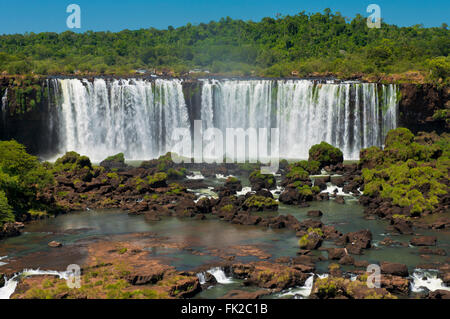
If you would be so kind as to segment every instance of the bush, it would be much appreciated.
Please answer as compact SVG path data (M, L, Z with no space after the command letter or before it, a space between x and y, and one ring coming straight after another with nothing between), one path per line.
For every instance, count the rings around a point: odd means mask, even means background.
M320 163L320 168L330 165L335 165L343 162L343 153L337 148L325 142L321 142L320 144L317 144L311 147L309 151L309 161L316 161Z
M12 212L16 216L20 216L27 213L29 209L39 205L37 198L37 193L53 183L53 175L40 163L36 157L29 155L26 151L24 146L14 141L0 141L0 183L2 219L10 220Z

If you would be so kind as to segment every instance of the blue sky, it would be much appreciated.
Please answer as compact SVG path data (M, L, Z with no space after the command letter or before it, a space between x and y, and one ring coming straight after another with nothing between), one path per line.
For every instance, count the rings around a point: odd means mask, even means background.
M0 34L49 31L56 32L62 32L68 30L66 23L67 15L66 8L70 3L78 4L81 8L81 29L72 31L119 31L125 29L136 29L153 27L165 30L169 25L176 27L184 25L189 22L194 24L218 19L228 16L238 19L258 21L263 17L269 16L274 17L276 13L292 15L304 10L308 12L321 12L327 7L339 12L346 17L353 17L358 13L367 16L366 9L369 4L375 3L381 7L381 17L388 23L404 26L422 24L427 27L434 26L439 26L444 22L449 24L450 0L372 0L368 1L350 0L200 0L123 0L119 1L111 0L107 1L103 0L0 0Z

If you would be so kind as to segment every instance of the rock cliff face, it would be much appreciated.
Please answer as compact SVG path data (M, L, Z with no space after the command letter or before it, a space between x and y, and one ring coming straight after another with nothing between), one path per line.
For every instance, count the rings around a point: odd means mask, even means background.
M434 119L433 116L437 110L448 108L450 108L450 104L449 100L450 94L450 87L439 88L431 84L424 84L420 85L414 84L402 84L400 87L401 99L399 105L399 121L398 126L408 128L415 134L420 131L424 131L428 132L435 131L441 133L449 129L446 125L445 119Z

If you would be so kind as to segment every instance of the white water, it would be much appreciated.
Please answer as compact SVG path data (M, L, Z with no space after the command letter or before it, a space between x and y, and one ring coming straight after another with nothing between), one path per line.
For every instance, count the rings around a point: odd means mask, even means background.
M229 284L234 282L232 278L226 276L223 270L219 267L215 267L207 271L209 273L214 276L214 277L218 283L223 284Z
M424 287L430 291L441 290L445 290L450 291L450 288L445 285L441 279L437 277L437 271L419 269L415 269L411 277L412 278L411 285L411 292L420 292L424 291Z
M186 176L187 179L194 180L203 180L205 177L200 173L202 172L197 172L196 171L192 172L192 175L190 175Z
M224 132L226 128L267 128L278 127L280 131L280 158L307 158L309 149L312 145L325 141L342 149L345 159L359 159L359 149L375 145L381 146L386 132L397 126L397 89L395 85L381 85L379 96L377 84L361 83L320 84L309 80L253 80L231 81L204 80L202 95L202 115L213 111L213 125L209 116L206 122L208 127L212 125L219 128Z
M122 152L128 160L149 159L165 153L171 150L172 134L175 128L189 128L189 121L180 80L168 80L158 79L153 82L133 79L112 80L108 82L98 77L92 83L87 80L69 79L63 79L59 80L62 95L61 116L63 120L60 126L62 139L61 152L72 150L88 156L95 161L100 161L108 156Z
M7 98L8 92L8 88L6 88L5 92L2 98L1 99L1 107L2 119L4 123L6 121L6 117L7 109L6 111L8 101Z
M0 266L6 265L7 263L1 261L7 258L9 256L0 256Z
M214 127L219 128L225 137L227 128L279 128L280 138L280 158L307 158L309 148L313 145L325 141L338 147L343 151L345 159L358 159L360 149L374 145L381 146L387 131L397 126L397 89L395 85L383 85L364 83L320 83L308 80L202 80L201 105L192 107L197 109L203 123L203 129ZM98 78L92 81L76 79L59 79L54 87L55 95L60 95L59 109L60 153L70 150L89 156L93 161L100 161L110 155L123 152L128 160L139 160L153 158L174 149L175 143L171 138L175 128L185 128L189 137L191 122L183 93L183 81L176 79L156 79L152 81L136 79L106 80Z
M314 279L314 274L312 274L305 282L304 286L303 286L296 288L291 288L285 291L278 294L278 297L291 296L300 296L304 298L308 297L311 293L313 287Z
M9 299L16 289L18 284L18 277L25 277L43 275L48 275L57 276L61 279L68 280L69 276L67 272L61 272L48 270L30 269L24 269L22 273L14 275L14 276L6 281L4 287L0 288L0 299Z

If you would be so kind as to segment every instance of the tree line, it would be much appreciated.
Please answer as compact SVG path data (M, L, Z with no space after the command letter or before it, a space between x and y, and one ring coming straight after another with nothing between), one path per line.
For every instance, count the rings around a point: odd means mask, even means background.
M307 14L303 11L297 14L273 18L267 17L258 22L238 20L227 18L196 25L189 24L178 28L169 26L165 31L152 28L136 30L125 30L118 32L94 32L76 33L69 31L57 34L52 32L5 35L0 36L0 71L4 74L64 74L85 73L108 74L129 74L138 69L153 70L167 70L176 75L187 73L193 69L207 70L213 73L242 75L287 76L294 74L301 76L327 72L347 76L354 74L396 74L411 71L417 71L432 79L446 82L450 68L449 52L450 46L449 30L444 22L441 27L426 28L420 25L404 27L383 23L380 29L367 27L366 18L358 14L351 20L327 8L323 13Z

